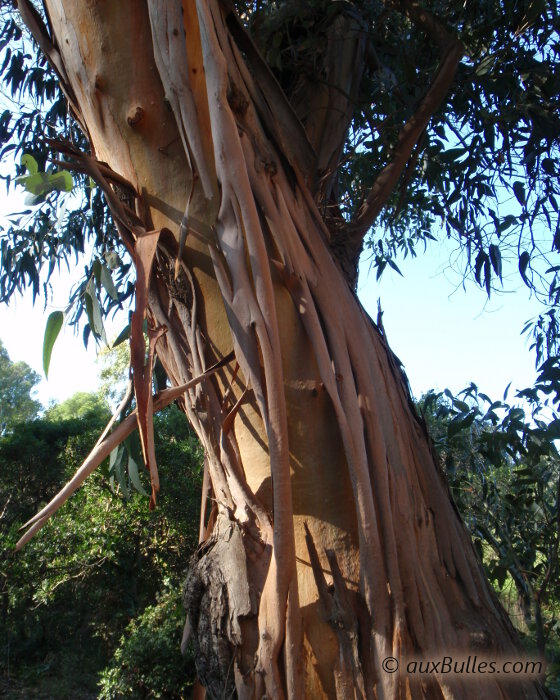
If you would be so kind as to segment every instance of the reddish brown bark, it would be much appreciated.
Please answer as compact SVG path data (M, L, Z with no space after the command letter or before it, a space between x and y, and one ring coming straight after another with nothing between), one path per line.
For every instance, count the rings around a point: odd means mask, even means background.
M203 525L207 540L193 564L187 587L188 625L197 653L201 680L216 696L236 692L241 697L473 698L466 679L433 677L426 681L383 673L381 663L386 656L430 655L451 651L515 655L517 646L511 626L493 596L437 465L424 427L413 412L403 376L382 336L361 308L332 252L330 234L317 207L305 153L286 142L292 128L295 142L306 138L298 118L260 62L247 67L251 49L241 51L230 30L234 21L225 5L217 1L129 0L107 1L45 0L54 38L49 51L64 68L59 73L90 138L94 156L135 187L136 216L118 223L130 246L147 230L161 230L148 287L149 328L166 330L155 346L173 384L181 385L233 351L239 369L232 363L183 395L182 404L205 448L213 511ZM544 698L538 684L506 686L491 678L485 688L485 697ZM316 138L327 165L335 161L320 137Z

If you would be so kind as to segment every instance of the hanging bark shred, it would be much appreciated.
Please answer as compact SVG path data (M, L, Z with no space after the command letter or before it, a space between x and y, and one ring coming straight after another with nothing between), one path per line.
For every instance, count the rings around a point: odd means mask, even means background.
M147 317L147 298L152 266L160 234L159 230L149 232L137 238L134 248L134 258L137 275L135 291L135 310L132 315L130 332L131 364L134 387L137 404L139 431L143 455L147 469L149 470L152 490L150 501L150 509L155 508L159 485L159 478L156 461L153 430L152 389L152 372L155 348L155 344L164 331L162 328L155 329L148 326L149 349L147 360L144 339L144 321Z
M106 434L120 411L120 406L102 433L106 436L98 441L90 453L69 482L53 498L43 509L22 526L20 530L29 529L16 545L16 550L20 550L83 483L86 479L110 454L119 445L139 426L138 414L136 410L125 418L111 433ZM152 407L154 412L160 411L182 396L186 392L210 377L233 360L234 354L230 354L198 376L192 379L185 384L162 391L153 399Z

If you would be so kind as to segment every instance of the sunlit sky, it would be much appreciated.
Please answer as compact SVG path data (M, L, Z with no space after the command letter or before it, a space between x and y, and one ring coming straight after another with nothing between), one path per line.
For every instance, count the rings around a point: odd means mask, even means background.
M522 284L514 291L493 295L489 302L484 292L470 282L464 292L460 274L453 245L433 243L427 255L399 262L403 277L388 269L377 283L374 271L369 274L367 261L363 261L359 287L359 296L366 309L376 319L377 299L381 299L384 326L391 346L403 364L416 397L430 389L459 391L473 381L492 398L501 398L505 388L511 381L513 390L532 385L535 377L534 358L527 339L519 334L526 321L538 313L539 305ZM0 337L13 361L24 360L43 377L36 395L45 406L52 401L61 401L78 391L95 391L99 382L95 345L91 340L87 352L80 337L70 327L64 328L54 347L48 381L44 377L42 369L42 347L46 320L51 310L64 308L69 290L78 270L63 273L54 283L54 296L45 309L43 299L33 305L30 295L16 298L8 306L0 305ZM22 201L13 193L9 199L0 193L0 216L18 210ZM111 326L108 335L114 337L128 321L125 315Z

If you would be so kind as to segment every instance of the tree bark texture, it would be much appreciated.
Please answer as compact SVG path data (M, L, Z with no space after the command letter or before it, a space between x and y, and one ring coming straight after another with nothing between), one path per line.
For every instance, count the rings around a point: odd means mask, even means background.
M405 380L383 337L361 307L336 260L319 205L332 188L318 196L318 174L336 165L343 128L316 110L305 126L305 95L297 94L299 119L225 3L209 0L44 0L51 33L49 50L77 118L90 138L93 156L134 186L136 213L117 221L131 251L146 274L147 315L152 342L173 384L182 384L234 350L235 360L184 396L182 405L205 447L207 475L199 547L187 584L188 632L196 650L200 677L212 697L271 698L469 698L473 690L460 677L419 679L382 672L383 658L461 651L512 654L518 649L512 629L491 591L439 469L423 424L413 412ZM484 688L486 698L545 698L538 684L503 686L493 677ZM359 61L361 48L349 42Z

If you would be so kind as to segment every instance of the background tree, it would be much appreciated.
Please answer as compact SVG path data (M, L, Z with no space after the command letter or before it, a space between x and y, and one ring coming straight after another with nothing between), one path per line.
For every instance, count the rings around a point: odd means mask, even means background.
M181 657L180 644L184 620L180 586L188 560L197 543L198 496L202 471L200 446L183 420L179 425L173 408L158 417L158 451L163 469L162 484L166 487L156 512L147 512L144 497L125 479L116 477L108 459L94 479L90 480L61 514L20 555L13 552L19 528L45 501L49 500L82 461L102 429L107 415L90 413L70 419L53 419L54 408L48 416L16 427L0 440L0 636L0 687L10 697L97 698L102 675L102 698L187 698L194 680L193 659Z
M40 403L32 397L33 390L40 379L36 372L22 361L13 363L0 339L0 436L3 435L17 423L28 421L36 417L41 407Z
M518 397L531 400L523 409L521 405L492 400L473 385L464 391L460 400L449 393L425 395L419 405L427 420L437 448L446 469L454 498L471 532L490 579L500 591L512 582L517 602L524 618L524 628L534 633L537 648L543 653L549 639L556 647L560 569L559 553L560 539L560 462L556 446L559 426L558 415L549 403L548 394L554 394L554 405L558 399L557 360L549 359L541 371L535 387L518 392ZM530 416L525 415L528 407L532 410Z
M96 416L100 421L109 419L111 414L106 400L101 393L97 394L92 392L77 392L64 401L48 408L44 415L53 422Z
M382 334L363 313L353 294L364 237L376 222L374 247L378 269L395 264L392 253L429 239L437 219L464 243L473 275L489 291L502 275L507 252L515 251L522 279L533 285L545 247L537 244L539 216L556 230L558 86L554 6L481 3L423 7L414 3L237 3L193 1L99 4L46 0L43 17L25 0L16 4L62 86L64 100L44 63L28 71L17 21L5 24L7 86L38 96L27 114L2 116L6 149L24 150L19 179L40 208L17 218L2 250L2 297L30 283L38 294L42 267L49 278L59 258L83 249L83 235L90 233L97 246L67 313L88 315L84 334L103 338L102 311L117 308L132 293L123 245L136 265L136 306L129 328L138 420L155 503L159 488L152 438L151 358L155 350L173 385L192 382L180 402L205 447L207 472L201 536L207 540L189 574L187 604L199 675L212 694L315 696L397 697L470 697L464 679L396 679L381 672L382 658L453 648L466 652L478 645L497 653L515 653L518 642L494 597L452 503L423 425L413 412L404 377ZM57 232L59 192L72 188L71 169L86 196ZM492 677L487 693L543 698L543 689L533 682L512 691ZM498 210L503 187L518 202L513 213ZM39 131L58 154L47 168L47 150L38 144ZM148 364L142 335L145 317L150 345ZM102 203L103 191L122 243Z

